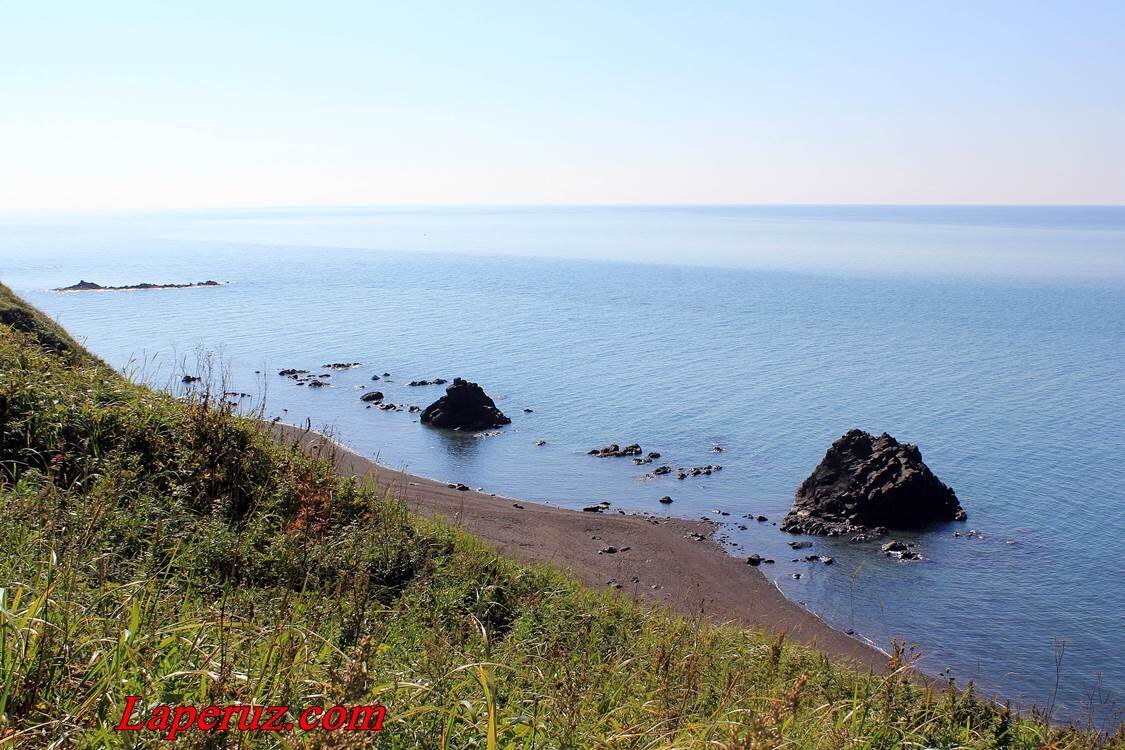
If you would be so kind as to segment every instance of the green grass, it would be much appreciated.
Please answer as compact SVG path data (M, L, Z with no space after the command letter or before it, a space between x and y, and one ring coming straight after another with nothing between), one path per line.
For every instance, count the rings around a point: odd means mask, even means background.
M862 675L788 642L738 628L676 618L585 588L560 573L509 562L482 542L432 520L415 518L387 492L335 476L332 464L273 441L263 427L203 395L183 400L130 383L78 348L71 338L2 288L2 309L21 311L0 328L0 745L32 748L166 747L157 733L115 733L127 695L142 695L145 704L385 704L384 733L186 734L176 740L178 747L587 748L1084 748L1125 746L1125 742L1011 713L963 691L927 691L912 680L900 654L881 675Z
M64 359L75 364L94 361L94 357L82 347L59 325L42 314L13 293L7 286L0 284L0 323L30 335L41 348L55 353Z

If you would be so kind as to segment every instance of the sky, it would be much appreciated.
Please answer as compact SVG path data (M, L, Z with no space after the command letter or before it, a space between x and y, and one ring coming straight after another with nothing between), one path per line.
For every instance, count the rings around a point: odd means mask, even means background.
M280 206L758 203L1125 204L1125 2L610 2L282 2L37 2L0 3L0 212Z

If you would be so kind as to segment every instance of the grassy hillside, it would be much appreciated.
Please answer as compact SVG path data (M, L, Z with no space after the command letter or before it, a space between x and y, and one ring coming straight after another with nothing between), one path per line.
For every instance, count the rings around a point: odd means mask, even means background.
M744 630L672 618L584 588L556 572L514 565L471 537L408 514L392 496L336 477L330 464L273 442L258 424L233 415L204 396L181 400L128 383L78 347L69 336L2 289L0 295L0 566L0 745L19 747L167 747L157 732L115 733L128 695L140 695L144 704L382 704L388 709L384 732L188 733L175 740L178 747L589 748L867 748L926 747L1084 748L1100 746L1092 735L1048 728L962 693L921 690L894 659L885 675L859 675L785 642Z
M59 325L42 314L13 293L7 286L0 284L0 323L8 326L31 336L40 348L55 353L66 361L75 364L92 362L94 358L90 355Z

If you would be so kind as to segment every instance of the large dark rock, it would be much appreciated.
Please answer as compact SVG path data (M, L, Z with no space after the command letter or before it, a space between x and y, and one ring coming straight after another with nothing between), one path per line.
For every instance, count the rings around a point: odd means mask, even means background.
M455 378L446 390L446 394L430 405L422 412L420 419L422 423L441 428L473 431L497 428L512 422L498 409L493 401L478 384Z
M923 462L919 449L914 444L902 444L886 433L876 437L854 428L833 443L816 469L797 489L792 509L782 522L781 529L787 532L834 536L856 532L885 533L887 528L916 529L935 522L964 520L965 514L953 490L938 479Z

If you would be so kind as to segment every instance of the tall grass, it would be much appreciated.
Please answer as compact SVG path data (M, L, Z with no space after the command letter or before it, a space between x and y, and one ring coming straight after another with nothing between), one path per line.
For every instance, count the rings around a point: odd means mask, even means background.
M1085 748L1125 746L1125 741L1013 714L963 691L927 689L911 678L907 657L897 650L883 675L861 674L777 637L647 610L607 594L593 593L553 570L516 565L480 541L434 521L415 518L384 488L337 477L330 461L275 442L259 422L239 416L229 402L201 385L176 397L131 384L91 358L61 354L32 333L0 325L0 745L33 748L165 747L158 733L115 733L127 695L140 695L146 709L158 704L384 704L388 711L383 733L188 733L175 742L182 747L585 748Z

